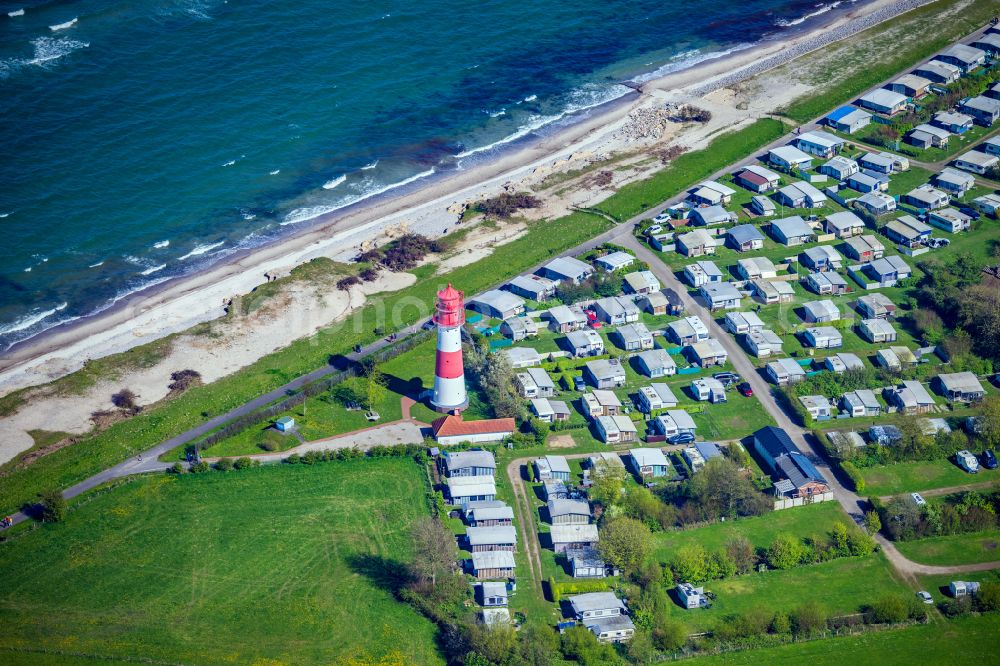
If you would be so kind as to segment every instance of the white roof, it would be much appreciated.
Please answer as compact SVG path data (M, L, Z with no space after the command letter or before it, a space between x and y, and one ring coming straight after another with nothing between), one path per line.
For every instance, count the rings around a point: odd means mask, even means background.
M612 270L624 267L631 264L635 261L635 257L632 255L622 251L615 251L601 257L599 257L594 261L612 267Z
M468 527L466 535L470 545L485 545L508 544L517 542L516 531L515 527L511 526L485 526L481 527Z
M450 495L453 497L462 497L486 495L496 495L496 489L495 480L493 476L461 476L457 477L449 477L445 480L449 488Z
M998 162L998 157L982 152L971 150L964 153L955 159L958 161L968 163L984 168L988 168Z
M801 216L793 216L776 220L771 223L772 229L779 230L786 239L803 236L808 236L814 233L813 229L809 226Z
M713 338L709 338L695 343L690 346L696 356L700 359L722 356L728 356L728 354L719 341Z
M791 145L786 145L771 150L769 154L779 158L783 161L791 164L795 164L801 162L811 161L813 157L796 147Z
M636 448L629 450L629 453L639 467L658 465L659 466L668 466L669 462L661 449L657 448Z
M839 230L845 230L858 227L864 227L864 222L854 213L846 211L833 213L826 216L826 220L835 228Z
M844 144L845 142L837 136L821 131L811 131L802 134L797 137L797 141L801 142L805 142L828 149L835 149Z
M777 375L786 374L792 376L798 375L803 376L805 375L805 370L794 360L790 358L780 358L767 363L768 366L777 371Z
M545 265L545 268L559 275L569 278L575 278L582 274L589 274L593 272L592 266L573 257L558 257Z
M906 96L889 90L880 88L870 92L860 98L863 101L876 106L887 108L894 108L904 104L908 101Z
M895 328L887 321L879 318L867 319L862 320L861 325L870 332L873 336L884 335L895 335Z
M497 289L492 289L476 297L469 299L469 304L484 304L499 312L506 312L510 310L516 310L524 307L525 300L511 292Z
M617 609L623 612L625 609L624 603L611 592L592 592L569 597L568 600L574 612L580 614L588 611Z
M983 60L986 56L986 52L980 49L960 43L955 43L935 57L946 56L951 57L968 64L972 64Z
M543 457L547 462L551 471L561 473L569 473L570 469L568 461L564 456L556 455L547 455Z
M738 312L732 311L727 313L726 318L730 320L738 326L747 326L751 328L764 328L764 323L756 312Z
M706 181L699 184L698 187L712 190L726 196L732 196L736 192L734 189L716 181Z
M915 74L909 73L901 76L893 81L890 85L901 85L918 90L927 88L932 83L930 80Z
M691 415L686 410L668 410L665 414L661 415L661 418L669 419L678 429L685 430L695 430L697 427Z
M764 178L770 181L775 181L780 180L780 175L762 166L752 164L742 168L741 171L748 171Z
M550 536L554 544L559 543L592 542L597 542L599 538L597 525L591 524L557 524L550 527Z

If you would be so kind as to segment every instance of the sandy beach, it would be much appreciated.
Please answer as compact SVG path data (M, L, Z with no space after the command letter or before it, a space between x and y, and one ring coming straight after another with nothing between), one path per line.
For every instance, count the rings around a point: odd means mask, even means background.
M737 85L798 57L925 3L917 1L876 0L843 14L818 17L816 27L784 40L768 41L641 84L640 90L586 115L578 122L553 135L521 145L492 162L468 170L450 173L408 194L371 202L312 221L309 227L275 243L235 256L199 274L175 280L136 294L100 314L51 331L14 348L0 357L0 394L45 383L79 369L86 360L117 353L223 316L226 303L273 277L287 274L294 266L320 256L348 262L366 240L378 243L405 230L436 238L457 228L459 207L507 188L532 189L548 174L580 168L622 154L677 143L696 150L720 131L734 129L768 114L809 89L801 83L781 85L773 81L744 94L743 104L733 102ZM130 375L126 382L148 404L166 395L166 377L180 365L197 369L207 382L230 373L260 357L349 314L371 293L400 289L413 281L410 274L388 274L377 282L347 293L330 289L323 294L304 286L283 295L283 309L292 316L278 318L269 313L240 320L217 340L180 336L168 359L154 367ZM0 464L33 444L26 432L33 428L79 433L90 430L90 412L107 406L112 386L98 386L83 396L45 398L48 403L0 420ZM557 196L542 195L546 205L537 215L557 216L573 205L595 204L622 183L646 176L647 167L616 170L615 182L608 189L578 188ZM701 125L670 125L651 133L646 126L649 115L665 108L667 103L691 103L712 111L712 121ZM517 237L521 231L513 227L501 233L471 233L445 264L452 268L488 255L489 248ZM40 425L38 411L51 417Z

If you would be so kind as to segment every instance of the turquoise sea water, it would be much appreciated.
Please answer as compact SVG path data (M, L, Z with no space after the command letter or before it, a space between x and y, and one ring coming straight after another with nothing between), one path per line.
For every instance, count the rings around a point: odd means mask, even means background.
M203 267L235 251L258 245L309 223L312 218L366 198L418 186L421 178L489 159L516 138L546 131L630 90L619 83L664 68L678 68L727 49L740 48L799 26L801 18L829 8L812 0L761 0L743 3L700 0L520 0L473 2L452 0L276 3L256 0L91 0L0 4L0 233L0 350L54 326L103 310L136 290Z

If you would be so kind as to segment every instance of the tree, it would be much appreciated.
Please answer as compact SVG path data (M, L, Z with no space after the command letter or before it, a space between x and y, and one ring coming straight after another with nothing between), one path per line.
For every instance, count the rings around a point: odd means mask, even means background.
M532 624L520 632L521 640L518 649L519 663L529 666L548 666L556 660L559 644L558 635L549 627Z
M682 582L703 582L709 579L709 556L707 550L696 542L679 547L671 562L671 568L677 581Z
M651 632L641 629L637 629L629 640L626 650L630 662L636 664L645 664L652 663L656 657L656 651L654 647Z
M742 535L735 535L726 545L726 552L729 558L734 564L738 573L743 574L747 573L752 570L757 561L756 550L747 538Z
M49 490L39 493L39 500L40 518L42 522L53 523L60 522L65 519L68 509L67 503L60 490Z
M810 636L826 629L827 613L816 601L809 601L795 609L791 616L792 631L797 636Z
M993 611L1000 610L1000 583L982 583L980 589L976 596L976 601L979 608L984 611Z
M849 552L849 535L847 527L842 521L836 521L831 528L831 538L834 546L840 555L847 555Z
M791 623L789 617L786 613L780 611L775 613L774 617L772 619L769 627L769 631L774 634L788 634L791 630Z
M801 561L805 550L801 541L797 538L787 534L780 534L774 540L768 549L766 557L768 564L774 568L781 569L789 569L798 565Z
M599 552L605 561L627 573L636 571L649 554L652 548L652 537L648 527L635 519L624 517L611 520L603 525L598 543Z
M880 531L882 526L878 513L875 511L869 511L865 513L864 520L864 526L870 535L875 535Z
M603 460L598 460L591 474L593 484L589 491L589 495L592 501L600 504L606 508L613 506L621 501L625 478L625 472L623 467L611 464Z
M1000 397L996 396L988 396L981 404L977 425L978 431L978 436L987 448L995 449L1000 447Z
M387 391L387 381L384 375L378 366L373 363L368 365L366 372L366 407L369 411L373 411L384 401Z
M565 631L561 637L561 650L565 658L574 660L585 666L604 666L608 664L617 664L621 663L613 647L607 643L601 643L590 630L582 626L575 626Z
M712 517L733 517L763 514L771 503L754 487L752 482L743 474L735 463L725 458L718 457L709 460L699 472L689 483L689 492L696 502Z
M502 664L509 663L517 646L517 635L513 627L508 623L497 623L491 626L479 625L472 625L468 630L468 643L474 653L482 657L488 664ZM470 663L467 658L466 663Z
M411 528L411 538L414 544L414 556L410 568L416 577L429 584L431 588L436 587L440 577L449 573L453 570L456 558L454 536L439 520L428 516L417 519Z

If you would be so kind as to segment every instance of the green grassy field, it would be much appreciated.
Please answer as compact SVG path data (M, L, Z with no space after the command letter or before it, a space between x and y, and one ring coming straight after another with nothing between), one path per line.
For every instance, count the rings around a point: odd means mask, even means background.
M937 460L933 461L909 462L860 469L866 484L866 494L880 496L922 491L927 489L942 488L989 481L1000 478L998 470L981 469L977 475L970 475L949 460Z
M778 534L786 533L805 538L814 536L825 537L834 523L839 521L849 526L853 523L843 510L839 503L831 501L772 512L762 516L752 517L690 529L656 534L656 544L653 555L663 563L668 563L678 548L691 544L698 544L711 551L723 549L728 541L736 535L743 535L757 548L766 548Z
M813 666L839 666L846 663L861 666L883 666L887 664L962 664L979 665L993 662L1000 649L1000 618L994 614L907 627L896 630L873 632L857 636L850 636L795 643L778 647L708 656L694 660L699 666L743 664L799 665L807 663Z
M909 559L922 564L947 566L974 563L1000 561L1000 530L990 530L985 532L932 537L896 543L897 549Z
M818 601L831 616L853 614L885 593L906 592L906 587L894 578L891 567L882 554L878 553L861 558L842 558L822 563L803 566L787 570L773 570L761 573L752 573L706 584L705 588L718 596L710 609L684 610L678 604L670 607L671 616L682 622L693 632L709 631L732 614L739 613L758 607L789 612L809 598Z
M379 459L305 466L274 466L236 472L174 477L164 475L145 477L81 502L64 524L48 526L0 545L0 567L6 578L0 597L0 651L35 649L112 659L137 658L173 663L331 663L343 657L399 651L407 664L441 664L434 644L434 625L395 599L386 581L409 555L408 524L426 511L424 471L408 459ZM28 654L22 663L38 663Z

